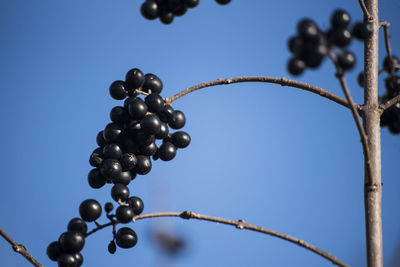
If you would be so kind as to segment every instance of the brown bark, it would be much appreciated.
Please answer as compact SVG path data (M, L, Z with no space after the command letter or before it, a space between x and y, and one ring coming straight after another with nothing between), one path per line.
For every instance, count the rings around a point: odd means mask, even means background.
M367 255L367 261L368 267L383 267L382 227L381 208L382 189L381 182L381 153L380 130L380 111L378 101L378 40L379 30L378 7L378 0L365 0L365 4L369 14L373 18L369 20L373 25L373 31L371 35L364 43L364 54L365 88L363 114L364 129L368 137L369 162L365 161L365 166L370 166L370 171L365 168L364 194L365 210L366 237ZM364 19L368 19L365 15Z

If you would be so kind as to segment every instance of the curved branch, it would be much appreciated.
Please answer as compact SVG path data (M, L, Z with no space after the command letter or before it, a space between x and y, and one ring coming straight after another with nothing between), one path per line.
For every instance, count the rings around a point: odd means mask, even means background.
M36 267L43 267L32 255L28 253L24 245L19 244L17 243L8 235L0 228L0 234L7 242L11 244L14 251L22 255L23 256Z
M359 0L359 3L365 17L368 21L372 21L373 19L373 18L370 14L365 4L364 0Z
M305 83L285 78L266 77L260 76L249 76L245 77L223 78L203 83L190 87L171 97L165 99L165 103L169 104L183 96L197 90L208 87L227 84L246 82L258 82L271 83L278 84L282 86L287 86L296 88L311 92L319 95L337 103L343 106L350 108L347 100L330 92L319 87L315 86ZM357 109L361 109L359 105L355 105Z
M310 244L303 240L278 232L265 228L256 225L250 224L242 220L237 220L237 221L195 213L191 211L185 211L181 213L177 212L166 212L145 214L136 216L131 220L134 222L141 220L150 218L163 217L179 217L183 219L193 219L213 222L225 224L234 226L238 229L245 229L258 232L269 235L288 241L304 248L321 256L335 264L339 266L345 267L349 267L349 266L330 254ZM101 225L89 232L88 232L87 236L88 236L99 230L114 224L111 222L106 224Z

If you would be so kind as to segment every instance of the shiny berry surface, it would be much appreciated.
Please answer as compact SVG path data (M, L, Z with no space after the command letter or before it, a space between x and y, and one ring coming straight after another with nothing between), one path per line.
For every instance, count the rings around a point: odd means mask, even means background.
M138 239L136 234L132 229L127 227L123 227L118 230L116 236L116 242L119 247L124 248L130 248L136 245Z
M86 221L87 222L91 222L99 218L102 212L102 209L98 201L93 199L87 199L80 204L79 209L79 213L82 219Z

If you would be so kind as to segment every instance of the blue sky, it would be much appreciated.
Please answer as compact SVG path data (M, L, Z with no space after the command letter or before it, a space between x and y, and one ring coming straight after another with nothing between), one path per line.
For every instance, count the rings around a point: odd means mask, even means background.
M78 206L84 199L94 198L103 203L110 200L110 185L96 191L87 185L87 174L91 168L88 162L89 155L96 146L96 135L109 121L109 111L121 102L109 98L108 87L115 80L123 79L129 68L138 67L144 72L157 74L164 83L163 97L168 97L190 86L219 78L251 75L287 77L286 62L290 55L286 47L287 39L294 34L297 21L304 17L311 17L324 29L328 28L330 12L339 7L349 11L354 21L363 18L357 1L292 1L233 0L228 6L221 6L210 0L201 0L199 5L167 26L157 21L147 21L138 13L142 1L0 1L0 111L2 115L0 164L4 181L0 188L1 228L26 247L44 266L56 266L45 254L46 246L64 232L69 219L78 216ZM173 107L186 113L187 123L184 129L193 137L189 148L179 150L176 158L169 162L155 162L149 175L137 177L130 187L132 194L142 197L146 212L191 210L200 213L233 219L240 219L301 238L333 254L352 266L365 266L364 210L363 205L363 165L361 145L350 111L316 95L296 89L269 84L248 83L206 88L173 102ZM295 245L267 236L212 223L171 219L144 220L131 225L140 238L136 247L128 250L118 249L114 256L106 252L112 231L105 229L87 239L83 254L86 266L331 266L330 262ZM395 253L399 253L400 243L398 158L400 147L399 136L392 135L384 128L382 134L383 220L385 266L394 266ZM150 238L153 228L171 232L185 239L187 246L183 254L175 259L165 257ZM332 64L326 60L318 70L308 71L298 79L342 95ZM399 20L400 4L395 1L380 1L380 16L391 23L393 53L400 55ZM350 48L357 55L357 66L347 76L353 99L359 103L363 102L362 89L356 85L357 74L362 68L362 44L354 40ZM0 266L32 266L4 241L0 241ZM381 41L381 59L386 54Z

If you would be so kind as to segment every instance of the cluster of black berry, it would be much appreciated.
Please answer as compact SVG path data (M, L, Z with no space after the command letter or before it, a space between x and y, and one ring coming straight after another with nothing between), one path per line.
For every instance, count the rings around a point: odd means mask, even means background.
M383 71L388 73L388 76L385 80L385 85L386 91L384 95L380 97L381 102L384 102L393 98L399 95L400 91L400 77L397 73L400 69L400 61L398 57L394 56L390 57L386 56L383 61ZM400 103L398 103L385 110L381 116L381 127L387 126L390 132L394 134L400 134ZM364 72L361 72L358 76L358 82L361 87L364 87Z
M160 21L165 24L171 24L175 16L181 16L185 14L189 8L194 8L199 4L199 0L146 0L141 7L141 12L143 16L147 19L151 20L155 19L159 16Z
M351 43L352 36L360 40L364 40L369 37L372 32L372 24L365 22L356 22L353 26L352 30L349 29L351 19L349 14L343 10L335 10L331 17L331 28L324 32L317 25L313 20L307 18L300 21L297 26L297 35L290 38L288 42L288 46L293 55L292 59L289 59L287 67L290 74L294 75L298 75L302 74L306 67L311 68L318 68L330 50L334 54L333 47L339 48L336 54L338 66L344 71L351 69L355 63L355 55L344 48Z
M138 175L144 175L150 172L152 165L151 157L155 160L160 159L164 161L172 160L176 155L177 149L187 147L192 139L185 131L177 131L170 134L170 129L181 129L185 124L186 120L183 112L172 108L160 95L163 85L161 81L156 75L149 73L145 75L141 70L134 68L127 73L124 81L119 80L112 83L109 89L111 95L114 99L121 100L125 99L123 106L115 106L110 113L111 122L103 130L98 133L96 140L99 147L94 150L89 159L89 163L94 167L88 174L88 183L93 188L101 188L107 183L113 184L111 191L111 196L119 205L114 214L110 214L114 207L111 202L106 203L104 208L108 218L114 226L119 223L127 223L132 221L133 217L142 213L144 206L143 202L138 196L130 196L128 185ZM47 253L50 259L57 261L60 267L74 267L82 265L83 257L79 252L83 247L85 238L87 234L87 227L86 222L96 222L103 211L99 202L93 199L87 199L80 204L79 211L81 218L73 218L68 225L68 232L63 233L57 241L53 242L48 246ZM108 247L110 253L115 253L117 245L122 248L131 248L137 243L137 235L133 230L127 227L122 227L117 232L113 231L113 238ZM138 96L141 94L147 96L143 99Z
M173 21L175 16L181 16L185 14L189 8L194 8L199 4L199 0L146 0L141 7L141 12L143 16L147 19L152 20L156 19L158 17L162 23L167 24L171 24ZM227 4L232 0L216 0L216 2L222 5Z

